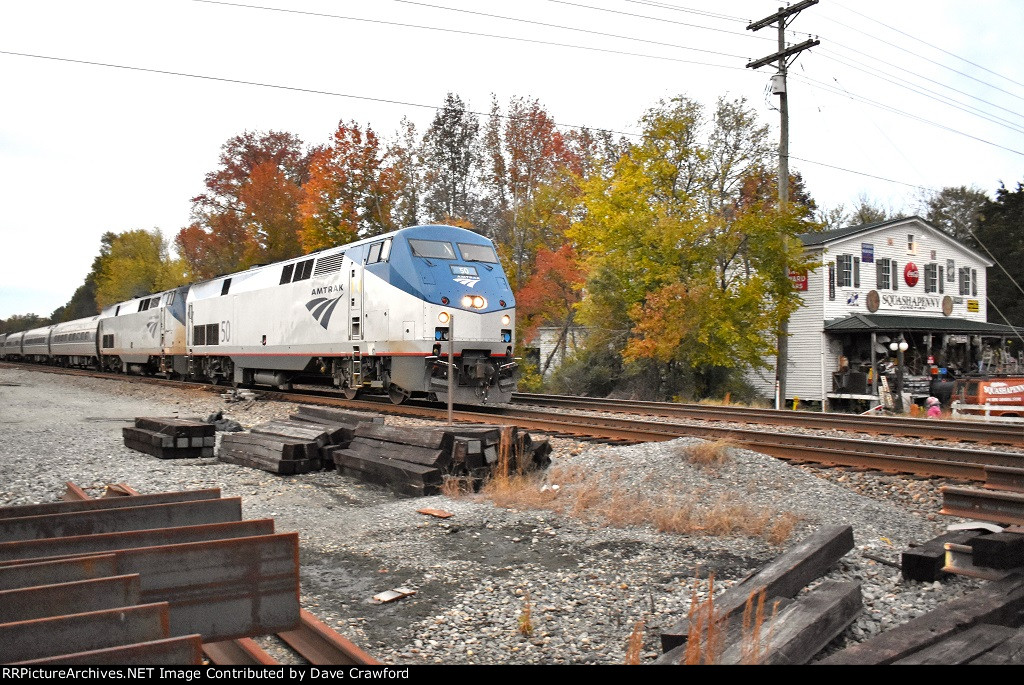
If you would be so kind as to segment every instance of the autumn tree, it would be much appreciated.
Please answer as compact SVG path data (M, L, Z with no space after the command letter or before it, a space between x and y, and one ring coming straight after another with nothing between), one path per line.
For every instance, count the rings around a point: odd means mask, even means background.
M109 253L101 258L97 275L97 305L101 308L117 302L175 287L187 282L184 262L169 257L167 242L157 229L150 231L134 230L115 235L111 241Z
M707 119L700 104L682 97L660 103L645 115L643 139L616 163L611 178L592 177L583 184L585 214L568 232L579 248L590 274L579 316L594 332L594 343L620 350L626 363L659 363L662 379L675 369L686 369L698 394L714 392L722 370L764 365L764 358L772 353L779 322L799 304L790 287L787 266L804 262L795 235L807 229L808 203L792 203L787 212L779 211L766 170L774 167L773 150L767 143L764 129L743 101L719 101L714 117Z
M174 244L188 265L190 275L197 280L246 268L254 264L284 259L302 254L299 241L301 188L307 179L309 156L299 138L289 133L272 131L263 133L249 131L228 140L222 147L218 168L205 176L205 192L192 199L192 222L178 233Z
M495 242L506 266L514 290L524 284L530 273L533 256L542 245L555 249L564 242L547 212L534 203L541 189L558 179L560 173L580 164L552 119L537 100L530 101L520 97L511 100L507 114L503 114L496 100L492 102L491 114L483 138L481 155L483 162L482 182L484 188L483 209L487 233Z
M458 95L448 92L442 107L437 113L424 135L421 148L424 191L424 213L428 220L435 223L449 223L453 219L471 220L472 214L474 173L478 162L478 152L477 142L480 126L478 116L470 111Z
M423 172L418 159L420 145L416 138L416 127L411 121L403 117L394 140L390 145L387 154L393 167L397 193L393 210L394 222L397 227L413 226L419 224L422 211L422 180Z
M394 213L399 196L399 173L381 148L380 140L369 125L364 129L355 122L341 122L334 134L330 145L314 152L310 164L310 178L304 189L301 208L302 218L301 242L308 252L397 229Z
M566 355L575 320L576 310L582 296L582 290L585 280L583 269L572 246L567 244L553 251L543 246L537 253L534 273L516 295L517 313L517 325L521 327L520 340L532 340L542 326L552 326L558 330L558 336L552 351L545 359L541 359L539 372L542 376L548 372L556 354L560 353L563 359Z

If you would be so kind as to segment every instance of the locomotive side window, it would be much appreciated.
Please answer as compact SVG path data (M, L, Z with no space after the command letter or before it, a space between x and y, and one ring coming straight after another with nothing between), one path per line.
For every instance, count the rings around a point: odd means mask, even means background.
M498 259L492 246L487 245L458 243L459 249L465 261L474 261L488 263L497 263Z
M456 259L454 248L450 242L426 240L410 239L409 243L414 256L435 259L448 259L452 260Z
M389 258L392 245L392 239L389 238L384 241L381 251L380 256L380 262L387 262Z
M295 265L294 276L291 282L294 282L309 279L312 273L314 259L309 259Z
M229 292L232 279L228 278L223 281L222 285L221 296L225 295Z
M206 345L206 326L202 325L197 325L193 327L193 345Z
M295 264L288 264L283 267L280 284L290 283L291 281L294 268Z
M368 255L367 260L367 264L377 263L380 259L382 243L375 243L370 246Z

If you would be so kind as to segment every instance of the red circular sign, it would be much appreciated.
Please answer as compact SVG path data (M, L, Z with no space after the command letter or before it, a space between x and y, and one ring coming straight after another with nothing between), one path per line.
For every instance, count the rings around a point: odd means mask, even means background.
M908 286L913 287L918 283L919 275L916 265L912 262L908 262L905 266L904 271L904 279Z

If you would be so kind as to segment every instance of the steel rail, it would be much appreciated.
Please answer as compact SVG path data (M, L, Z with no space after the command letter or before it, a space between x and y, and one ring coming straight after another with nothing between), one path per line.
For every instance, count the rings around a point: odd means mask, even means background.
M940 489L943 496L942 514L983 520L1001 524L1024 525L1024 493L987 490L950 486L946 486Z
M916 475L985 481L984 467L1024 468L1024 453L977 449L973 447L959 447L859 439L816 434L810 435L773 432L727 425L687 424L580 414L559 414L551 411L533 410L512 406L456 410L455 420L480 424L514 424L522 428L560 435L630 444L642 442L666 441L680 437L696 437L715 440L721 439L783 459L808 463L820 463L876 469L892 473L912 473ZM437 420L446 418L445 410L413 402L396 406L386 401L348 400L332 393L304 393L267 390L262 392L267 399L374 411L387 414ZM84 372L88 375L183 387L181 382L138 376ZM222 391L223 387L187 382L186 386L209 391Z
M525 393L514 393L513 404L580 409L618 413L644 414L663 417L771 425L780 425L859 432L872 434L1013 445L1024 444L1024 425L995 425L978 422L900 417L867 416L855 414L828 413L766 409L747 407L597 398Z

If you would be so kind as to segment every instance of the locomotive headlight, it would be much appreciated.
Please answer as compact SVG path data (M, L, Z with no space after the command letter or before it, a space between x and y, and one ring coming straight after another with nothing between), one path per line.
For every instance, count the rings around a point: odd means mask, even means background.
M474 308L481 309L485 307L486 303L485 299L480 296L473 296L472 301L472 305Z
M464 308L468 308L473 306L473 299L470 295L466 295L461 298L461 303Z
M439 322L444 323L448 323L450 319L450 316L448 312L443 311L439 313L438 318Z
M510 316L506 314L507 315L503 315L501 320L502 324L502 325L506 326L510 324L511 320Z

